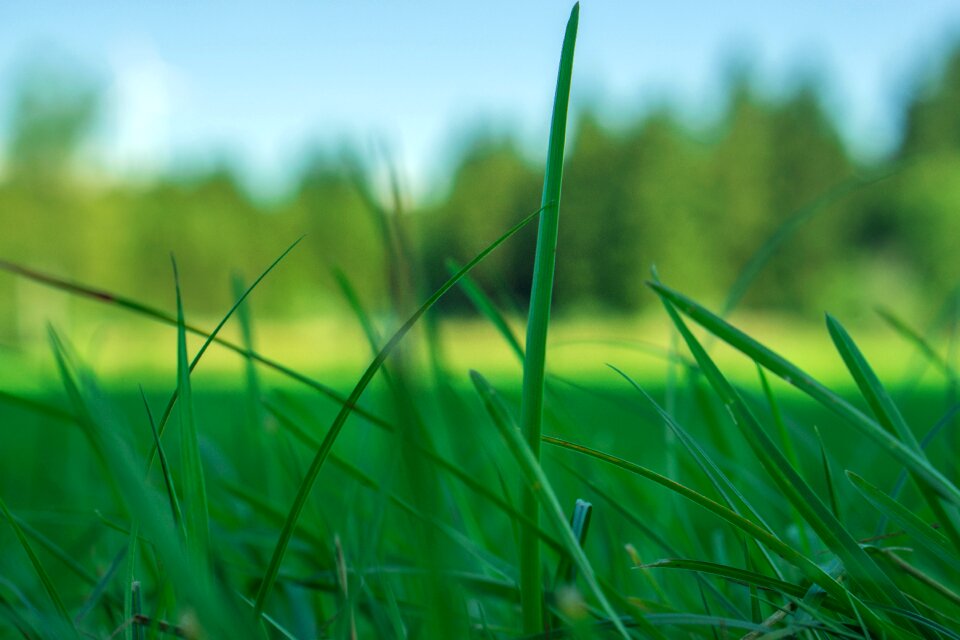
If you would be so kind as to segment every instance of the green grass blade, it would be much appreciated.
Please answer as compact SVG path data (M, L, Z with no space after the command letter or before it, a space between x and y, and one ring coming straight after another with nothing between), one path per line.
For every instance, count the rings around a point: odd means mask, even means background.
M914 608L888 576L870 557L790 464L763 429L731 384L726 380L700 343L687 327L672 304L664 298L664 306L710 384L720 397L759 461L786 498L790 501L833 553L842 561L847 572L871 598L909 610ZM879 624L879 619L874 617L872 621Z
M552 116L541 205L543 209L539 225L526 338L521 405L521 428L534 459L539 460L542 426L545 373L546 346L554 279L566 128L575 43L579 18L579 4L575 4L571 12L563 42ZM522 607L524 614L524 630L527 634L543 631L543 611L542 580L538 539L525 533L521 535L520 558ZM539 515L537 498L529 490L523 490L520 497L522 511L536 524Z
M730 509L695 491L650 469L606 453L595 450L580 444L570 442L551 436L544 436L544 442L592 457L654 482L684 497L721 518L768 547L772 551L797 568L809 579L823 588L828 594L841 601L846 600L848 592L845 588L813 561L802 554L792 546L782 541L772 533Z
M158 453L164 483L174 522L179 527L183 527L183 521L182 512L175 488L174 480L170 470L166 455L161 443L153 415L142 387L140 387L140 394L151 430L155 449Z
M26 554L36 574L44 588L57 614L65 628L71 629L74 636L80 636L66 608L55 584L43 566L24 532L4 501L0 497L0 510L12 529L21 547Z
M529 489L543 506L546 513L560 533L566 549L587 585L597 598L603 609L620 633L626 638L630 637L620 619L607 600L602 590L591 565L570 526L548 479L508 410L491 385L477 371L470 371L471 379L493 421L524 474ZM528 622L525 614L524 623Z
M676 569L692 571L717 576L738 584L749 585L797 598L803 598L808 588L776 578L764 575L754 571L742 569L711 562L683 559L669 558L642 565L637 569ZM841 611L849 611L849 607L835 601L829 600L830 608Z
M210 556L209 509L193 403L182 300L177 267L174 259L173 266L176 293L178 326L177 357L178 366L177 387L179 398L181 464L184 520L188 553L200 576L205 579L209 576Z
M303 239L303 235L290 245L239 295L232 306L212 331L205 335L205 340L190 363L188 371L192 373L211 344L218 340L219 333L234 313L240 309L247 298L260 283L299 243ZM170 398L157 427L158 434L161 438L179 395L179 386ZM181 325L189 332L189 327L183 320L178 307L178 315L175 322L179 332ZM148 469L152 464L157 451L153 448L148 459ZM250 353L249 349L237 347L239 353Z
M893 433L922 459L927 463L927 457L913 432L907 424L898 408L845 328L834 317L827 315L828 330L837 348L861 392L880 424L889 431ZM928 484L917 478L920 492L929 504L956 548L960 550L960 534L939 498Z
M814 429L817 439L821 456L821 463L823 468L825 484L831 510L834 516L839 520L840 516L839 505L836 493L832 470L830 466L826 448L821 435L819 428L814 427Z
M891 433L896 434L901 441L925 459L916 437L905 421L900 412L850 335L835 317L827 313L826 320L829 333L839 353L861 392L880 424Z
M257 615L262 614L268 597L276 580L282 560L301 513L318 475L338 436L361 396L387 358L421 317L467 273L504 242L541 213L537 210L526 217L489 245L431 295L390 338L367 368L349 396L344 402L314 457L301 483L280 534L256 597L255 610Z
M853 485L871 505L895 522L903 529L918 543L922 545L960 572L960 557L950 544L949 539L925 522L911 510L901 504L854 472L847 469L846 474Z
M928 482L935 491L955 504L960 505L960 490L943 475L909 447L884 429L874 420L870 418L796 366L686 296L659 283L648 283L661 297L671 303L684 314L735 349L739 351L782 379L805 393L844 419L862 434L868 437L918 476Z
M758 512L737 487L673 416L659 405L650 394L628 375L613 365L608 365L621 376L652 405L671 431L691 456L717 492L723 499L727 506L736 512L740 513L736 500L741 504L745 506L750 515L765 528L770 530L769 526ZM760 551L771 570L779 575L779 570L765 548L760 544Z

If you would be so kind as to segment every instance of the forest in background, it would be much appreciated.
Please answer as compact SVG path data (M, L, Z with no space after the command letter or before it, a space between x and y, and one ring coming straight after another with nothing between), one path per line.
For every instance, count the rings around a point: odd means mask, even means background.
M904 107L901 143L892 154L867 166L856 162L824 107L816 82L801 83L789 94L772 99L756 88L748 74L732 76L723 113L711 126L691 130L670 106L613 127L588 108L574 116L564 186L555 295L558 314L633 314L656 303L643 285L654 263L664 281L716 307L754 252L788 219L812 204L819 207L778 252L744 300L744 306L819 319L825 309L856 317L883 303L907 315L934 316L954 298L960 242L960 51L958 47L944 62L938 76L921 85ZM94 178L83 168L83 147L98 116L99 98L92 87L30 76L14 91L5 167L0 182L0 259L82 281L168 309L174 301L170 252L177 256L188 312L216 315L230 307L232 273L251 280L298 236L307 237L254 297L258 317L280 319L327 312L342 305L331 270L339 267L369 306L383 309L400 295L423 298L448 276L448 261L464 262L540 204L542 171L510 133L474 136L450 168L447 189L427 205L399 206L406 199L374 185L363 162L335 150L320 150L306 162L287 193L273 199L255 198L229 163L127 182ZM501 303L520 312L529 291L536 233L532 225L495 253L476 271L477 280ZM77 303L0 273L0 340L11 341L51 306ZM453 296L441 307L448 313L467 313L467 299ZM405 274L387 266L405 263Z

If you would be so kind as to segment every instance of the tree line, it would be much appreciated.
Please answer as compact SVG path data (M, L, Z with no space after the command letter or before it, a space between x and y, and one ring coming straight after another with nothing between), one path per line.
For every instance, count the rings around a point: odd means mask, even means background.
M802 220L752 285L743 303L749 307L817 315L825 309L853 311L879 303L913 312L934 313L958 287L956 256L960 254L960 47L947 57L938 75L918 88L903 107L901 142L889 156L866 165L856 161L824 107L817 85L800 82L792 93L773 99L757 91L746 74L731 78L722 115L710 127L685 127L675 110L665 106L614 128L588 108L574 116L561 213L555 305L560 313L635 313L656 301L643 287L653 265L667 282L716 306L760 247L790 220ZM339 154L319 151L304 165L288 194L267 201L252 196L228 163L213 168L162 175L145 182L110 182L84 177L82 147L98 112L98 95L89 86L28 76L15 93L0 195L0 258L87 282L167 308L172 305L171 251L179 263L188 309L214 315L230 307L232 273L249 281L299 235L304 241L255 296L258 315L282 318L327 310L343 304L333 269L338 269L373 310L425 295L449 275L450 261L462 263L539 205L543 169L524 154L515 135L478 135L462 148L441 198L407 209L390 189L373 188L367 171ZM476 280L507 308L521 312L530 287L535 231L533 224L496 252L476 271ZM34 292L8 275L0 275L0 330L9 336ZM467 298L452 296L442 307L449 313L468 312Z

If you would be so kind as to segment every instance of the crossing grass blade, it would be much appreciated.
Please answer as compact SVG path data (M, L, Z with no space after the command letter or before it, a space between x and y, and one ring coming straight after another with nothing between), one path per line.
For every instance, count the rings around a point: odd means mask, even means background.
M894 434L923 461L929 464L927 457L913 431L907 424L898 408L852 338L842 325L833 316L827 315L828 329L836 347L861 392L880 424L890 432ZM956 548L960 551L960 534L939 498L930 486L914 474L920 492L928 503Z
M145 394L142 387L140 387L140 394L151 430L151 432L161 466L161 471L175 526L183 527L183 522L182 512L176 491L173 477L169 467L166 455L159 437L154 418Z
M21 547L26 554L34 570L50 600L64 629L70 630L72 636L79 638L80 634L76 628L72 619L65 606L58 589L40 561L26 535L4 501L0 497L0 511L11 527Z
M544 436L544 442L597 459L654 482L676 493L718 516L766 546L772 551L797 568L810 580L821 587L826 593L840 601L852 596L858 604L862 605L855 595L850 593L833 577L826 572L815 562L778 538L771 532L730 509L676 481L645 467L586 446L550 436ZM874 617L872 621L880 625L879 620Z
M907 532L915 541L928 549L944 562L950 565L960 573L960 557L950 543L949 539L924 521L911 510L901 504L853 471L847 470L846 475L853 485L869 503Z
M956 505L960 505L960 490L941 473L905 444L855 407L796 366L688 297L660 283L648 282L648 286L682 313L729 345L832 411L903 464L942 496Z
M912 604L897 587L890 578L869 556L800 475L796 472L770 438L734 388L725 378L702 346L683 321L671 302L663 297L664 307L709 382L721 399L761 464L782 493L799 512L833 553L843 562L845 569L871 599L910 611L915 610ZM869 616L872 627L882 628L883 622L874 614ZM926 629L919 629L922 633L927 634Z
M176 261L172 259L177 303L177 360L178 364L177 391L179 399L181 471L182 475L181 488L183 495L183 518L188 552L203 580L209 577L210 557L209 508L203 468L199 447L199 439L194 411L189 362L187 357L186 334L182 299Z
M217 340L220 332L227 322L243 305L247 298L260 283L302 240L303 235L290 245L239 295L232 306L212 331L206 335L203 343L189 364L188 371L192 373L211 344ZM171 396L157 425L158 439L163 435L167 422L171 415L180 393L179 386ZM188 326L180 315L178 306L178 315L175 323L179 332L181 325L189 332ZM148 459L148 467L152 465L157 449L152 450ZM251 353L251 349L238 347L245 354Z
M546 513L560 533L566 550L584 580L617 630L626 638L630 637L618 616L609 603L602 590L591 565L570 526L549 481L507 408L486 379L476 371L470 371L471 379L495 425L524 474L528 489L544 507ZM524 615L525 625L529 617Z
M541 205L543 209L539 225L526 338L521 405L521 428L529 448L535 460L539 460L542 428L545 373L546 345L554 281L566 127L574 53L579 17L579 3L573 6L567 25L562 48L552 116ZM528 533L521 533L520 553L521 589L525 633L535 633L543 630L543 613L542 580L538 539ZM535 524L539 520L538 500L531 491L524 489L520 495L521 508Z
M364 372L348 398L342 403L339 411L313 459L299 487L258 590L254 608L256 616L262 615L267 600L275 582L287 547L295 529L301 513L322 467L343 427L363 393L390 354L422 316L466 274L498 247L541 213L537 210L524 218L483 250L431 295L388 340Z

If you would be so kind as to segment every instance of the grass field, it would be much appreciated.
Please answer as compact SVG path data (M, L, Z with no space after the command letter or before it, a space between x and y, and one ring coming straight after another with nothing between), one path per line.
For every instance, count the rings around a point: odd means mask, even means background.
M236 303L219 322L197 323L184 308L175 264L176 310L171 312L7 263L3 269L103 309L102 321L35 333L7 350L0 379L0 637L375 638L862 638L960 638L960 535L956 413L960 409L951 345L932 341L893 316L853 335L829 315L824 326L730 313L739 298L732 294L713 311L657 280L644 284L662 304L662 313L636 321L550 321L566 117L578 13L575 6L564 38L541 206L455 273L439 290L379 321L343 285L356 317L348 330L340 319L260 328L245 306L261 280L236 288ZM506 318L467 277L470 270L525 224L539 223L530 313L524 324ZM435 323L429 308L456 285L468 290L485 323Z

